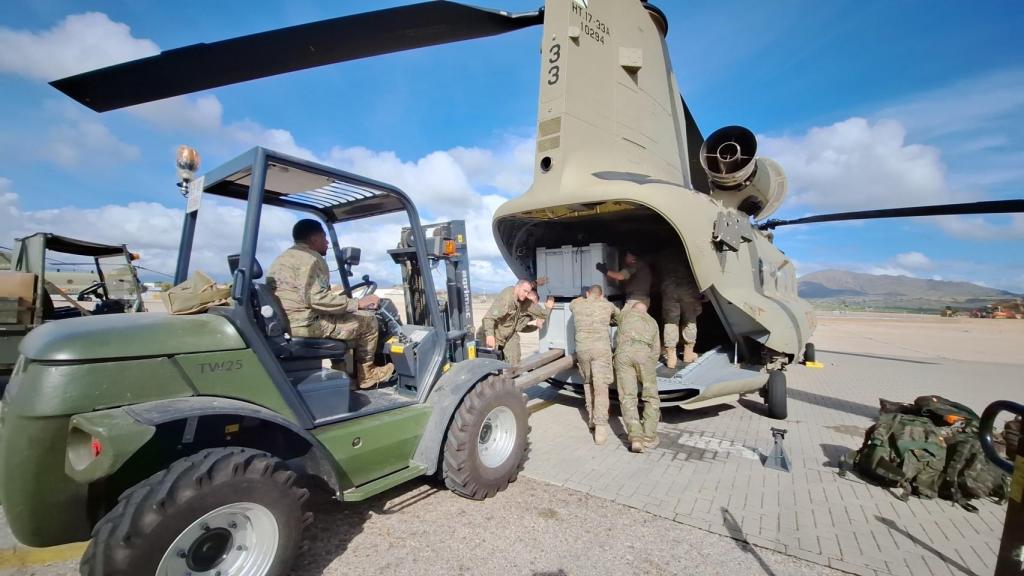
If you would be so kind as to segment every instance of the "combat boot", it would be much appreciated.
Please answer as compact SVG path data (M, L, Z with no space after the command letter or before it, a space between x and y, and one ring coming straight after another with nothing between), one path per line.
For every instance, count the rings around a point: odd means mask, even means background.
M644 437L642 443L643 449L653 449L657 447L660 443L660 439L656 434L652 437Z
M684 363L691 363L696 361L699 356L695 353L694 348L695 344L687 342L684 346L684 350L683 359Z
M384 366L376 366L371 363L367 363L359 366L357 370L357 375L359 383L358 386L361 389L368 389L390 380L394 372L394 366L390 363Z
M599 425L594 428L594 432L593 437L596 445L604 445L607 440L607 426Z
M635 453L642 453L644 450L643 441L639 438L635 438L630 441L630 450Z
M665 364L667 368L672 369L676 368L677 362L677 354L674 347L671 348L667 347L664 350L665 360Z

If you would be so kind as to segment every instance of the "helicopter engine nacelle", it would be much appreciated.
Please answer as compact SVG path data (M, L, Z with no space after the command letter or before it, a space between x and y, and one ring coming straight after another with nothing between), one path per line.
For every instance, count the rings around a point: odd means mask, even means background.
M713 195L727 205L743 212L758 220L768 217L781 205L787 190L786 177L781 167L773 160L756 157L757 143L755 136L750 130L740 126L728 126L715 131L705 141L700 150L701 163L711 182Z

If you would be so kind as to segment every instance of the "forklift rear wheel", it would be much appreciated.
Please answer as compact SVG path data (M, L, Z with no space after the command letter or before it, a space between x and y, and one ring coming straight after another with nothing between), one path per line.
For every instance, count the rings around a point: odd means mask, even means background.
M302 510L308 491L292 486L296 476L279 460L263 452L241 448L215 448L181 459L125 492L114 509L99 521L93 531L93 538L80 564L82 576L132 576L140 574L241 574L256 576L279 576L287 573L301 541L302 530L313 518Z
M808 342L805 346L805 350L803 358L804 363L811 363L816 361L815 354L815 347L813 343Z
M443 476L447 487L456 493L467 498L480 500L493 496L514 481L525 464L528 447L528 412L524 398L509 377L494 375L479 383L466 395L456 413L448 430L443 457Z
M787 394L786 377L784 372L777 370L769 371L769 377L766 386L766 396L767 414L769 418L780 420L786 419L788 415L787 402Z

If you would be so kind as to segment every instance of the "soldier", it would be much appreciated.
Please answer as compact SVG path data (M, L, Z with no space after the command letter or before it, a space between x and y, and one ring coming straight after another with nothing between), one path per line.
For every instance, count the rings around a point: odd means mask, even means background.
M318 221L304 218L294 225L292 234L295 244L280 255L273 263L266 281L280 301L289 321L291 336L314 338L327 338L347 341L352 345L357 366L358 386L365 389L389 380L394 371L393 365L375 366L373 361L379 334L378 324L374 314L363 311L375 308L380 298L370 294L358 300L330 290L329 269L324 257L328 248L326 233Z
M593 433L595 443L602 446L606 441L608 432L609 388L614 379L611 344L609 329L611 321L619 321L620 313L617 307L603 298L602 288L597 284L589 288L586 294L573 300L569 305L575 328L575 354L584 382L585 400L589 426Z
M656 370L659 352L659 338L657 322L647 314L647 306L642 302L635 302L631 307L622 311L616 338L616 351L614 356L615 376L621 412L628 436L631 452L642 452L658 445L657 426L660 416L660 401L658 396ZM645 403L642 423L638 413L638 379L642 389L642 398Z
M670 251L663 254L660 260L663 331L663 342L666 367L674 369L677 363L677 347L681 331L684 346L683 363L695 362L698 357L694 350L697 334L697 318L702 311L701 296L691 270L680 252Z
M543 308L531 297L532 283L528 280L521 280L514 285L501 291L484 316L478 337L485 341L485 347L503 350L506 361L515 366L521 359L521 353L519 333L542 326L554 304L554 299L550 296Z
M633 303L638 301L650 305L650 290L652 282L652 276L649 266L643 261L639 259L634 252L626 251L624 261L626 267L618 271L609 270L604 262L596 264L595 268L603 274L616 281L624 282L624 290L626 294L626 301L622 310L630 308Z

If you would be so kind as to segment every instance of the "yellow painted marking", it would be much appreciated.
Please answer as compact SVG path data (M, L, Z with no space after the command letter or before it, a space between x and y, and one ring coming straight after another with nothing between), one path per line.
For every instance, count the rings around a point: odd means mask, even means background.
M819 362L805 362L805 366L812 368L824 368L824 364L823 364Z
M240 424L235 423L237 424L232 424L225 426L225 433L228 434L238 432L240 428Z
M24 568L75 560L81 557L87 546L87 542L75 543L45 548L32 548L20 546L14 549L0 550L0 569Z
M391 353L394 354L400 354L404 352L404 346L402 345L392 345L390 348Z
M555 402L551 401L542 401L532 405L528 409L530 414L533 414L556 404Z

